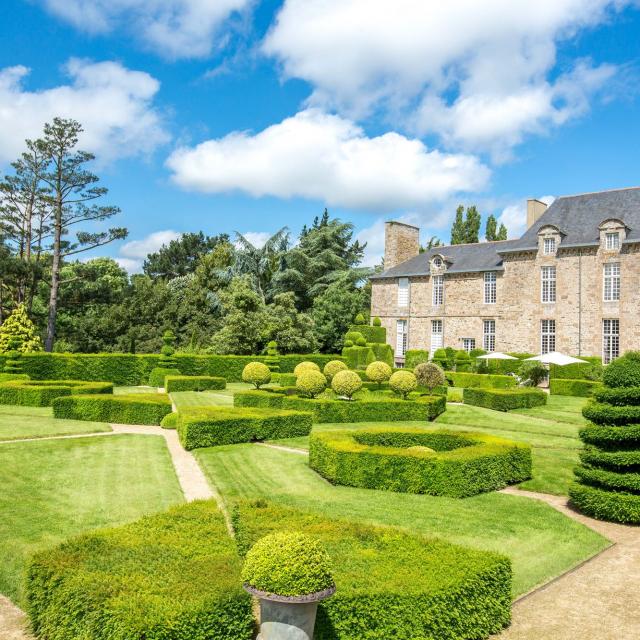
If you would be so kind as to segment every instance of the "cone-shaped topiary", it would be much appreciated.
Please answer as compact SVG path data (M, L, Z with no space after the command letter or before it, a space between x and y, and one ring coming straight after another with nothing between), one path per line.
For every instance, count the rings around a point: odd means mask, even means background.
M161 356L157 365L161 368L176 368L176 361L173 356L175 352L174 346L176 339L176 335L169 329L164 332L162 337L163 345L161 349Z
M407 398L409 394L417 388L417 381L416 377L412 372L406 371L397 371L389 378L389 386L395 393L401 396L405 399Z
M303 361L298 364L294 369L294 375L296 376L300 375L303 371L308 370L320 371L320 367L317 363L309 361Z
M337 395L351 399L354 394L362 388L362 381L359 375L353 371L349 370L345 370L335 374L331 382L331 386L333 390Z
M11 350L15 350L25 353L33 352L42 350L42 344L34 324L29 318L24 304L19 304L6 319L0 327L0 353L4 353ZM18 349L11 349L11 341L14 339L20 340Z
M262 385L267 384L271 381L271 371L268 366L261 362L251 362L244 367L242 374L242 381L253 384L258 390Z
M372 322L372 326L376 327L380 327L382 325L381 320L380 318L376 316L376 317L373 318Z
M298 532L277 532L266 536L258 541L247 553L242 573L242 580L246 585L264 593L282 596L305 596L333 589L335 584L331 571L330 559L320 542L311 536Z
M365 317L362 313L358 313L355 318L354 323L356 325L365 325L366 323Z
M296 387L300 395L312 398L314 398L325 390L327 385L327 379L321 372L310 369L305 369L301 374L297 376L296 383Z
M385 382L389 380L392 374L392 369L386 362L376 361L368 365L365 371L366 376L370 381L375 382L380 386Z
M457 350L455 356L455 361L456 371L461 372L469 372L471 369L471 359L469 353L465 350Z
M445 375L443 370L435 362L418 364L414 369L414 374L419 384L431 391L436 387L441 386L445 384Z
M323 368L323 372L328 381L331 382L332 378L339 372L348 369L347 365L342 361L338 360L332 360L327 363Z
M594 398L583 410L583 414L591 423L580 431L580 436L585 445L580 455L581 464L574 470L577 480L569 489L570 501L583 513L599 519L640 525L640 352L631 352L609 364L605 372L606 387L594 391Z
M444 348L439 348L435 350L433 356L432 361L438 365L445 370L448 368L449 361L447 353Z
M9 349L3 371L5 373L17 375L22 374L22 364L20 360L22 354L19 349L21 343L21 339L15 336L10 338L9 345Z
M276 341L272 340L273 341L268 342L266 352L267 350L267 355L265 359L265 363L269 368L273 372L280 372L280 363L279 354Z

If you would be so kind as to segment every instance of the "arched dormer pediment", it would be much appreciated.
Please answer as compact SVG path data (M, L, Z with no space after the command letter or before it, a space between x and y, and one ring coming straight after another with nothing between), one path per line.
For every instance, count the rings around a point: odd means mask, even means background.
M606 218L599 224L598 229L601 231L608 229L615 229L617 228L622 229L629 230L629 227L625 224L623 220L616 218Z
M623 220L616 218L607 218L598 225L600 245L601 249L608 252L617 252L620 250L622 243L626 237L629 229Z
M538 254L546 256L551 256L555 255L566 234L556 225L548 224L541 226L538 230Z
M441 254L434 254L429 261L430 271L431 275L440 275L446 272L448 260Z

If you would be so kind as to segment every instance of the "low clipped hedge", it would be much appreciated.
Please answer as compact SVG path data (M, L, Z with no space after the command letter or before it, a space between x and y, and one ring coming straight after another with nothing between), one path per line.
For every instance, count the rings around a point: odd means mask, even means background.
M551 395L560 395L580 397L589 397L598 389L602 388L602 383L596 381L577 379L550 378L549 383L549 387Z
M317 539L326 550L332 561L332 572L337 588L335 595L319 603L314 635L315 640L375 640L433 638L452 640L478 640L498 632L510 623L511 601L511 568L509 559L499 554L462 547L442 540L415 535L392 527L379 527L330 518L260 501L237 503L233 509L232 516L239 551L243 556L261 537L279 531L298 531Z
M207 407L178 413L177 422L177 429L180 440L185 449L190 450L197 448L274 439L289 438L308 435L312 427L312 415L308 412L272 409L239 408L231 407Z
M451 386L463 388L497 388L501 389L514 388L517 382L515 377L506 375L484 374L480 374L472 373L447 371L445 376Z
M142 425L160 425L163 418L172 412L172 406L169 397L164 394L137 394L107 395L83 395L60 397L55 399L52 404L54 417L59 418L114 423Z
M586 380L591 379L587 376L593 375L594 367L602 367L602 358L598 357L580 355L578 358L587 362L560 366L551 364L549 368L549 379L564 379L577 380L582 379Z
M0 404L20 405L41 407L50 406L56 398L76 394L113 394L113 384L108 382L94 382L63 380L29 380L19 379L0 383Z
M640 423L640 406L626 405L628 406L617 406L606 403L592 402L583 408L583 416L590 421L600 425L623 425L636 423Z
M149 516L131 524L86 534L35 555L29 563L26 575L26 606L36 637L60 640L88 638L94 640L167 640L172 639L249 640L253 638L253 618L250 598L241 587L241 564L234 542L228 535L224 519L213 501L198 501L171 509L165 513Z
M497 489L531 478L531 446L484 434L443 430L426 430L418 428L380 428L352 431L337 431L315 432L311 434L309 446L309 465L332 483L356 487L462 498Z
M29 376L25 374L20 374L12 373L0 372L0 383L17 380L30 380Z
M226 381L223 377L205 376L167 376L165 379L165 389L168 393L186 391L194 391L221 390L226 388Z
M585 514L598 519L623 523L640 524L640 495L636 493L609 490L584 483L584 478L580 478L583 483L574 483L569 486L569 496L573 505Z
M499 411L507 411L522 408L528 408L545 405L547 402L547 397L545 392L535 389L526 388L506 389L493 389L465 388L463 391L463 402L467 404L482 407Z
M289 373L285 374L281 373L278 377L277 382L279 386L284 387L296 387L297 378L295 374Z
M154 387L165 387L165 381L167 376L180 376L182 372L177 368L172 367L170 368L157 367L152 369L149 375L148 381L148 385Z
M151 370L159 365L161 354L128 354L122 353L78 354L37 352L22 354L21 359L22 371L33 379L107 381L124 386L147 384ZM269 356L206 355L175 354L171 357L176 361L176 368L184 375L201 375L223 377L229 382L242 382L242 371L247 364L253 361L267 362ZM291 354L278 356L281 373L291 373L297 364L303 361L314 361L322 368L331 360L342 360L341 355L329 354ZM6 354L1 354L0 359L0 370L5 366ZM162 380L158 386L162 386Z
M446 398L442 396L424 396L411 400L404 400L363 391L361 398L351 401L337 399L328 393L313 399L261 390L236 393L234 397L234 407L250 407L284 409L311 412L314 423L330 423L392 421L404 421L413 420L417 421L432 420L446 410Z
M640 387L629 387L613 388L602 387L594 391L594 399L598 402L616 406L640 406Z
M407 350L405 353L405 368L412 369L419 364L429 362L429 351L425 350L415 349L417 350Z

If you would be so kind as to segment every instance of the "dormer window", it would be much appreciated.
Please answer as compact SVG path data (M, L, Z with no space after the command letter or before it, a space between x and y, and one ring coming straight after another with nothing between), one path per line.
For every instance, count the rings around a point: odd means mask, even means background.
M607 232L605 236L605 246L607 250L616 250L620 248L620 236L619 232Z
M434 267L438 268L442 267L443 263L442 258L439 256L435 256L437 257L434 257L432 262Z
M543 255L552 255L556 253L556 239L552 237L551 238L547 237L549 238L544 238L543 245Z

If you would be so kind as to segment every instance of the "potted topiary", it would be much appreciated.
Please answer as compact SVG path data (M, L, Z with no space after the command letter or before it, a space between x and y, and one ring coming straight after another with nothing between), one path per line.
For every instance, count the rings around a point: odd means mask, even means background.
M359 375L353 371L349 370L345 370L337 373L332 379L331 384L333 391L340 397L351 401L353 395L362 388L362 381Z
M348 369L347 365L342 361L338 360L332 360L327 363L324 367L323 372L329 382L330 382L335 375L341 371Z
M406 400L409 394L417 388L417 381L416 377L412 372L399 370L395 372L389 379L389 385L392 390Z
M242 379L244 382L253 384L259 390L262 385L267 384L271 381L271 371L266 364L259 362L251 362L244 367L242 374Z
M331 572L329 557L318 540L299 532L278 532L266 536L258 541L247 554L242 573L243 586L246 591L260 600L260 633L257 640L312 640L318 602L334 594L336 587Z

